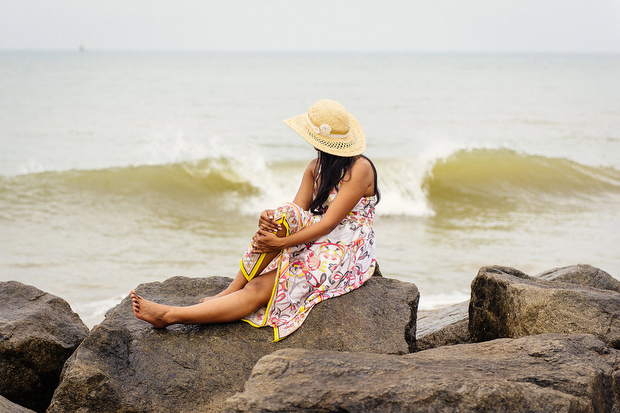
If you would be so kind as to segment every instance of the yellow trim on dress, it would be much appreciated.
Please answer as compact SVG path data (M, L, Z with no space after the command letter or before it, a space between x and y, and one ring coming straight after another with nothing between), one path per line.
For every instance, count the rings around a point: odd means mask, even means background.
M276 271L276 275L271 295L266 307L262 323L259 325L244 318L245 319L241 319L254 327L264 327L268 319L269 310L274 300L280 276L279 265L280 267L281 262L278 262L278 268ZM241 270L248 281L255 277L259 267L267 253L262 253L259 258L258 263L254 266L249 274L247 274L241 262ZM285 236L289 236L290 232L290 226L286 220L286 216L285 214L277 220L275 221L285 226L286 232ZM274 342L278 341L280 340L278 331L276 326L273 326L274 332ZM279 255L277 259L281 261L281 255Z
M248 282L256 276L261 265L267 253L261 253L259 256L257 261L252 268L249 274L243 264L243 256L240 262L240 268L242 273ZM285 215L281 216L276 222L285 226L286 232L285 236L290 236L290 228L288 223Z

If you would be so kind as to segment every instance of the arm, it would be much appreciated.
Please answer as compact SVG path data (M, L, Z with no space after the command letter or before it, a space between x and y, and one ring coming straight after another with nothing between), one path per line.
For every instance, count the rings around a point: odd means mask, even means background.
M312 195L314 188L314 178L316 170L317 159L313 159L308 165L302 177L302 181L293 202L307 211L312 200ZM276 232L282 228L273 218L274 210L268 209L261 213L259 220L259 229L260 229L270 232Z
M337 226L374 184L374 174L371 166L367 160L360 158L351 169L350 176L344 179L336 197L334 199L323 218L318 222L305 228L300 231L289 236L280 238L273 234L267 231L259 230L254 238L257 243L256 252L268 252L306 243L313 241L329 233Z
M304 173L301 184L295 197L293 203L301 207L305 210L309 210L308 209L312 200L312 196L314 189L314 182L317 166L318 159L313 159L308 165Z

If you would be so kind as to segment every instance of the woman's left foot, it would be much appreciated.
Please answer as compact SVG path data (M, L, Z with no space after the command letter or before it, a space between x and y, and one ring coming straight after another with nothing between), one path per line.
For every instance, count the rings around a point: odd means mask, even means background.
M147 300L136 294L134 290L131 290L130 295L132 300L134 313L137 318L148 322L156 328L163 328L172 323L164 321L166 320L166 315L170 308L169 306L158 304L151 301Z

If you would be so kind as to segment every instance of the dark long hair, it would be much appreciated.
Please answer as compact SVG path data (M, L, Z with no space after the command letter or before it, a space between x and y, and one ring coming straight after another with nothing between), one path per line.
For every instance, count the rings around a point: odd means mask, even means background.
M363 157L369 161L372 167L374 175L374 183L375 195L378 203L381 197L377 182L377 173L374 165L371 160L363 155L348 157L344 157L333 155L317 150L318 154L317 170L315 172L315 176L320 169L320 182L315 195L314 199L311 203L309 209L314 215L324 213L322 207L328 198L332 190L347 174L351 169L356 160L360 157Z

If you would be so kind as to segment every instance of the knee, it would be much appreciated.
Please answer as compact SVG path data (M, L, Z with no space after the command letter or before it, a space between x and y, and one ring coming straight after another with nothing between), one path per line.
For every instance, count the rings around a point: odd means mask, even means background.
M288 218L293 217L300 214L302 208L295 204L291 202L285 202L276 208L276 216Z
M303 209L296 204L287 202L281 205L277 208L275 213L274 218L284 226L288 230L284 231L281 231L283 234L278 233L278 236L285 236L298 230L299 230L302 225Z

